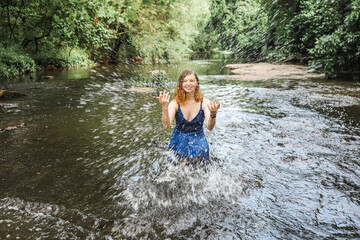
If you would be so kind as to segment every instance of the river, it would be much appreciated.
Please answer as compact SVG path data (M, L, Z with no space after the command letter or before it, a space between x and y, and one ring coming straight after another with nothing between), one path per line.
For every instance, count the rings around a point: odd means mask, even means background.
M289 79L257 81L227 80L224 60L199 60L171 65L147 65L101 66L91 69L69 70L55 73L54 79L35 79L3 84L8 88L26 94L26 97L0 103L0 124L25 121L25 127L0 132L0 239L297 239L360 239L360 86L356 81L334 80L299 80ZM210 147L212 164L206 168L183 168L167 164L166 152L171 133L162 128L160 106L156 99L158 92L138 93L125 91L127 78L131 75L157 69L164 69L173 81L165 87L173 92L178 75L186 68L192 68L199 74L201 89L206 98L219 100L221 104L218 114L216 128L212 131L205 131Z

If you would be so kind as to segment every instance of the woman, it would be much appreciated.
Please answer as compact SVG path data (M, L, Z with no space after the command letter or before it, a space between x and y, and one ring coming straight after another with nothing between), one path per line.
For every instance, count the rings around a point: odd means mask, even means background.
M203 97L202 93L200 91L199 80L197 74L191 70L185 70L179 77L175 91L173 100L169 103L170 97L170 93L165 90L161 91L158 98L159 101L162 105L162 121L164 129L169 129L175 117L176 120L176 126L173 132L170 140L169 149L173 154L169 160L179 160L183 162L183 166L194 163L201 162L205 163L209 161L209 145L205 137L203 127L204 119L206 122L207 129L211 130L215 127L217 110L219 109L220 105L218 101L211 101Z

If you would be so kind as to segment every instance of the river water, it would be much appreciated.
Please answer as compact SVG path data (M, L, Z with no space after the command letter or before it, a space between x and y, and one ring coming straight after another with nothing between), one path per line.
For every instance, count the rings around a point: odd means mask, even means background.
M360 106L360 85L353 81L337 80L294 80L290 79L259 81L226 80L228 73L223 67L225 62L221 60L201 60L175 65L129 65L114 67L98 67L91 70L70 70L56 73L54 79L46 80L36 79L4 84L7 88L21 92L28 96L0 104L0 124L24 121L26 126L0 133L0 239L360 239ZM199 74L202 93L208 98L220 100L216 129L205 132L210 145L212 164L206 168L195 169L169 165L166 160L166 152L171 133L161 127L161 107L155 98L158 92L138 93L124 91L126 80L130 75L160 68L165 69L173 81L165 87L173 92L178 75L186 68L192 68Z

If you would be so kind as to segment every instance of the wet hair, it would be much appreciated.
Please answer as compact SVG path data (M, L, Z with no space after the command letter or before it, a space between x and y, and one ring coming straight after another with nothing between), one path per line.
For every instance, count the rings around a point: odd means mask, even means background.
M199 79L197 75L193 70L189 69L187 69L180 74L177 85L175 89L174 96L174 98L178 104L180 104L184 103L186 96L186 94L183 88L183 84L185 77L189 75L194 74L195 77L198 84L198 85L195 90L195 94L194 97L196 102L199 102L203 100L203 95L200 90Z

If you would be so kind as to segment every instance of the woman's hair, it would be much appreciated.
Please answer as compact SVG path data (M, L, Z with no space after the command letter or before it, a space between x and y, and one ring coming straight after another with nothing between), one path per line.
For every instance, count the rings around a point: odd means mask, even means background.
M199 102L203 100L203 95L200 91L199 79L198 78L197 74L192 70L189 69L184 71L180 74L178 81L174 94L174 98L178 104L180 104L184 103L186 95L185 96L185 92L183 88L183 82L186 76L193 74L194 74L195 77L198 84L198 85L195 90L195 94L194 97L196 102Z

